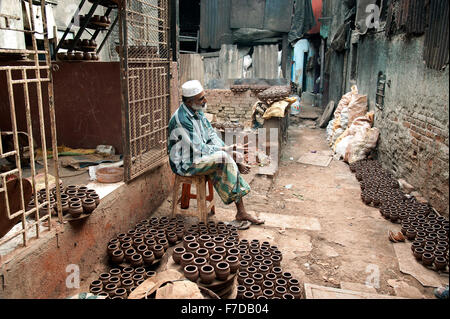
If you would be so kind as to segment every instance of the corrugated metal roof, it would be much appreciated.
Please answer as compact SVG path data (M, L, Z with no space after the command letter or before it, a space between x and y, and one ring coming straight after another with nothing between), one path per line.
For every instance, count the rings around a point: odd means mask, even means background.
M293 0L267 0L266 3L264 17L264 29L280 32L289 32L291 28L291 25L293 13Z
M278 45L262 45L260 46L255 46L253 56L253 78L272 79L278 78Z
M429 14L429 18L428 20L429 26L426 32L425 43L424 57L427 66L433 69L440 70L448 63L449 57L449 4L448 0L431 0L430 3Z
M230 27L230 20L231 0L201 0L200 5L201 9L200 20L200 47L205 48L220 49L222 43L232 43L232 33Z

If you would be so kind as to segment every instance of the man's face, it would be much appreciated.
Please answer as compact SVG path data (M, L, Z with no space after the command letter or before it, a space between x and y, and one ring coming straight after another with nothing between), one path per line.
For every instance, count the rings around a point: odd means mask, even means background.
M203 92L202 92L195 96L194 97L191 103L190 107L195 110L197 111L200 110L205 110L207 106L207 101L204 90Z

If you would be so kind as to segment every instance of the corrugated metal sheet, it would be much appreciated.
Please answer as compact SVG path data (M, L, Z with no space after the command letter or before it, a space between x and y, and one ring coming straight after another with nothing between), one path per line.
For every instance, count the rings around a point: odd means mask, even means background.
M231 0L231 9L230 24L231 28L249 28L264 29L264 17L266 2L266 0Z
M430 3L429 14L429 18L428 20L429 26L426 32L425 43L424 58L428 67L433 69L440 70L448 63L449 57L449 4L448 0L431 0Z
M236 45L222 45L222 47L219 56L219 66L220 78L225 80L232 79L238 79L242 78L243 74L243 57L240 56L239 51Z
M205 48L220 49L222 43L232 43L232 33L230 27L231 0L201 0L200 5L201 9L200 20L200 47Z
M184 83L191 80L199 80L204 87L205 84L205 78L204 65L202 57L198 54L180 54L180 83Z
M293 13L293 0L266 0L264 19L264 29L280 32L289 32L291 28L292 17Z
M278 45L262 45L260 46L255 46L253 56L253 78L274 79L278 78Z
M424 34L427 22L427 8L426 1L422 0L398 0L391 3L388 10L386 25L386 35L389 36L396 33L398 31L403 31L409 34Z

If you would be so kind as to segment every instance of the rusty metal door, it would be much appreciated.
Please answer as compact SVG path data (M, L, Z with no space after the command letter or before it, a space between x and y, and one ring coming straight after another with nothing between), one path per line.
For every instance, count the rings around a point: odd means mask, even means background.
M167 150L168 124L170 108L169 103L169 81L170 64L169 37L169 0L123 0L119 9L119 24L120 44L119 49L121 68L122 102L122 123L124 150L125 181L129 181L167 161Z

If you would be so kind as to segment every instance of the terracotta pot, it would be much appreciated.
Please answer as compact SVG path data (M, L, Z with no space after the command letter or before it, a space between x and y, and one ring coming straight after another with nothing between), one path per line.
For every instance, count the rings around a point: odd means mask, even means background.
M100 200L99 195L95 193L90 193L92 194L88 194L88 198L93 199L94 199L94 200L96 204L96 206L98 206L100 202Z
M109 282L110 284L114 284L118 286L116 287L120 287L121 283L121 280L119 276L112 276L111 278L110 276Z
M273 273L278 277L281 277L282 273L282 268L278 267L273 267L272 272Z
M127 294L130 294L132 291L132 289L134 286L135 285L133 280L131 279L127 279L122 281L122 286L125 290L126 288Z
M250 278L246 278L245 280L244 278L243 285L247 288L245 289L250 290L251 286L255 285L255 283L254 279Z
M109 257L112 257L114 251L119 249L119 245L115 244L112 244L108 245L107 249L107 253Z
M217 236L215 237L214 237L213 241L216 245L216 247L221 246L224 244L225 240L223 237Z
M142 259L144 260L144 264L147 266L151 266L155 260L155 255L152 250L147 250L142 253Z
M216 277L217 279L222 281L226 280L229 276L231 272L230 271L230 265L226 262L218 262L215 267Z
M119 298L119 297L123 299L126 299L128 294L127 295L127 290L124 288L119 288L114 291L115 297L115 298Z
M154 250L154 247L159 244L155 241L157 240L150 239L152 240L146 240L145 243L147 245L148 249L153 250Z
M195 242L196 240L197 239L193 236L189 235L183 238L183 245L185 249L188 249L188 244L192 242Z
M82 206L85 213L90 214L94 211L96 207L95 200L90 198L86 198L82 200Z
M111 258L111 262L115 264L119 264L123 262L124 260L124 252L122 250L118 249L114 251L113 250Z
M204 248L205 243L211 241L211 237L208 235L203 235L198 238L198 242L200 245L200 247Z
M202 266L206 265L208 261L206 261L208 260L202 257L198 257L196 258L195 258L193 262L196 267L200 270Z
M75 54L74 52L67 52L67 59L70 60L74 60L76 59ZM69 192L66 193L69 194Z
M123 273L135 274L134 273L135 269L132 267L127 267L123 269Z
M258 268L262 265L261 262L257 261L254 261L251 265L250 267L253 267L257 269L258 270L260 269Z
M209 261L210 265L214 267L215 268L218 263L223 262L223 256L222 256L218 254L213 254L212 256L211 254Z
M92 281L90 285L90 289L92 289L94 287L100 288L100 291L103 290L103 282L99 280L95 280L93 281Z
M130 248L125 251L125 258L126 262L131 263L132 257L132 256L136 254L136 252L134 248Z
M187 244L186 251L195 254L195 253L200 247L199 243L195 242L191 242Z
M95 295L98 295L99 294L103 291L101 287L91 287L89 290L89 292Z
M436 270L438 271L445 270L445 269L447 265L447 261L444 257L438 256L440 257L435 257L434 264Z
M134 274L132 278L135 283L135 285L136 287L140 285L144 280L144 276L141 274Z
M274 299L272 298L276 295L275 294L274 290L270 289L264 289L263 291L263 295L269 299Z
M239 260L237 256L231 255L224 260L229 264L230 268L230 272L231 274L235 274L238 271L239 267Z
M129 242L125 242L121 244L120 247L121 250L125 251L131 248L133 248L132 244Z
M244 271L240 271L239 273L238 271L238 282L241 286L242 285L244 284L244 280L248 278L249 278L249 274L248 273Z
M252 275L252 279L254 279L256 285L262 285L262 284L264 280L264 275L260 274L262 273L257 272Z
M156 276L156 272L154 271L147 271L146 274L147 278L151 278L155 276Z
M106 285L108 282L111 276L109 273L102 273L101 275L100 273L99 280L102 281L103 285Z
M169 243L167 239L160 239L158 242L159 245L163 246L165 252L169 247Z
M202 283L207 284L211 284L214 280L216 277L215 270L213 269L215 268L210 265L203 265L200 269L200 278Z
M181 259L180 263L183 269L187 266L194 263L193 262L193 261L195 257L193 253L187 252L181 256Z
M293 295L295 299L301 299L301 288L297 286L290 286L288 292L289 290L289 293Z
M299 280L295 279L296 278L291 278L288 282L288 287L297 286L298 286L299 288L300 284Z
M227 253L226 249L222 246L217 246L217 242L216 245L216 246L213 251L213 254L217 254L223 256L221 257L226 258L227 254Z
M195 282L198 280L199 276L199 271L197 266L195 265L187 265L189 266L185 266L183 270L184 272L184 276L188 279L193 282Z
M121 281L127 280L128 279L132 279L133 273L122 273L120 276Z
M121 274L121 270L118 268L114 268L110 270L109 273L112 276L117 276Z
M144 262L142 257L143 256L137 253L133 255L132 254L131 261L131 265L134 267L139 267L143 265L144 263Z
M270 258L273 264L273 266L278 267L281 265L281 259L280 257L276 255L272 255Z
M178 239L178 237L176 233L174 232L169 232L167 235L167 239L170 245L175 245Z
M165 250L164 252L164 247L162 245L158 244L153 247L153 252L155 256L155 259L159 259L163 257Z
M434 255L432 253L426 252L422 254L422 263L426 266L431 266L433 264L434 260Z
M242 260L239 263L239 271L244 271L244 273L247 269L249 265L248 261Z
M119 287L115 284L110 284L112 283L108 284L104 287L104 291L108 293L111 299L112 298L115 296L115 290Z
M287 292L287 291L286 287L280 286L276 286L275 289L275 296L280 297L278 298L282 298L284 294L288 293Z
M267 259L263 261L263 265L267 266L268 268L269 266L270 271L274 266L272 260L267 260Z
M236 299L243 299L243 296L246 291L247 291L246 287L242 285L238 285L236 289L237 290L237 294Z
M254 284L256 285L254 285L250 287L250 291L253 292L253 293L255 296L257 298L263 295L263 293L260 285Z
M177 236L177 241L180 240L182 240L184 235L184 228L177 228L175 231L175 232Z
M248 290L244 293L243 298L245 300L251 300L255 299L255 297L254 293Z
M186 249L183 247L176 247L173 252L172 258L176 264L180 264L181 258L181 257L185 252L186 254Z
M83 212L83 208L81 204L79 203L72 203L74 204L70 204L69 208L69 212L72 217L75 218L76 218L80 217Z
M261 265L259 268L259 272L265 277L265 275L269 273L270 269L269 266L265 265Z
M209 255L209 251L205 248L201 248L197 249L194 253L194 255L197 257L202 257L206 259L209 259L210 253Z
M414 257L418 260L422 260L422 256L424 252L424 249L421 247L417 247L419 248L415 248L415 250L413 252Z

